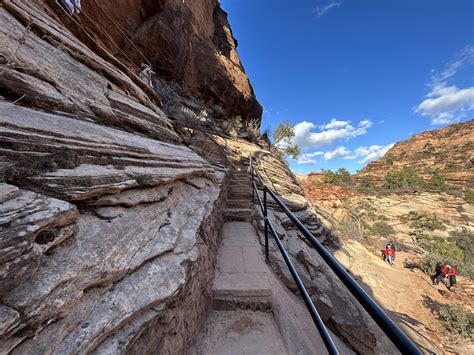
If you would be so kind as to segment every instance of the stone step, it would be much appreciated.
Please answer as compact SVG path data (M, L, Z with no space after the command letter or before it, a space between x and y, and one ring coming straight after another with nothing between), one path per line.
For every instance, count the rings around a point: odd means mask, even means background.
M251 192L252 190L252 188L249 183L249 185L234 186L230 186L229 190L227 191L239 193L240 192Z
M250 179L240 180L235 179L231 179L230 181L229 179L228 185L231 186L237 185L241 186L245 185L247 186L251 186L251 181Z
M250 191L229 191L227 195L228 199L238 200L239 199L245 199L250 200L252 196L252 192Z
M224 219L226 222L233 221L251 221L253 217L253 209L239 208L226 208L224 211Z
M261 354L267 354L284 355L289 353L283 340L276 321L272 313L262 312L257 312L250 310L218 311L215 310L210 313L197 338L196 345L189 354L194 355L203 354L224 355Z
M229 184L234 185L232 184L246 185L250 185L251 183L251 179L247 178L230 178L229 180Z
M240 272L229 273L219 273L216 277L212 291L214 299L234 299L239 298L243 300L261 300L259 301L267 300L271 302L272 290L268 281L264 273L252 273Z
M230 178L229 183L230 184L246 184L250 185L251 181L251 179L249 178Z
M238 208L242 209L242 208L246 209L250 209L252 207L252 203L251 200L247 199L240 199L236 200L228 199L226 203L226 208L233 209Z

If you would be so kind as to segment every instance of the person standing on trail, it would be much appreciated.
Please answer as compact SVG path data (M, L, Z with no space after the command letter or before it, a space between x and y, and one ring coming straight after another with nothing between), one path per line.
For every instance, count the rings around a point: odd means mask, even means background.
M81 1L79 0L57 0L57 4L59 5L67 12L69 16L71 16L78 13L81 7Z
M151 87L153 87L153 83L152 79L154 75L156 75L149 65L145 64L142 64L141 69L140 76L139 74L140 79L150 86Z

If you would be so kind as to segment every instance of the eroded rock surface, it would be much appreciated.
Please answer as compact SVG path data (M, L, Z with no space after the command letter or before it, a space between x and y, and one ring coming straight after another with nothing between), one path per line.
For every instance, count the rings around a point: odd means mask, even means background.
M0 33L2 74L0 78L0 86L3 95L14 100L21 98L21 104L57 112L66 112L79 119L92 121L130 131L145 134L150 137L168 141L177 141L178 137L171 129L171 124L167 117L152 103L158 99L148 87L136 77L126 75L127 71L100 56L100 51L93 51L79 40L55 18L48 15L42 3L8 0L2 2L0 9Z
M104 221L90 215L81 215L78 220L79 230L71 242L55 248L40 266L34 278L12 291L2 299L6 305L21 312L21 322L9 332L11 339L2 345L2 350L10 350L12 346L22 342L16 349L20 352L41 353L48 351L67 352L100 349L100 344L123 327L122 334L125 338L131 335L125 331L136 318L143 318L143 311L152 320L160 316L160 310L167 308L169 303L182 301L182 290L191 277L201 279L198 288L205 292L207 278L213 275L208 269L212 264L212 256L208 254L216 243L219 221L212 218L212 210L219 196L219 188L208 182L206 188L198 189L190 185L177 183L167 186L169 194L163 201L134 207L111 221ZM208 235L199 235L203 225L212 230ZM114 345L124 347L131 345L118 336L122 343ZM196 295L186 302L196 301L202 296ZM33 334L37 334L33 340L23 340ZM209 251L204 251L200 243L209 247ZM145 322L140 324L141 331L146 326ZM19 333L20 328L28 329ZM203 257L203 251L208 258Z
M0 122L4 127L0 132L0 140L7 149L3 149L3 174L6 180L36 190L44 191L69 201L78 201L137 187L150 187L190 176L205 176L212 178L212 169L204 160L187 148L180 146L150 139L113 128L59 115L46 113L16 106L10 103L0 102L1 115Z
M49 249L71 237L77 230L75 223L78 214L75 206L63 201L54 199L29 191L25 191L4 183L0 183L0 295L4 294L33 276L38 268L43 256Z
M245 121L254 120L261 121L262 108L256 99L253 89L237 54L237 42L233 36L226 14L221 8L218 0L168 1L138 0L104 1L82 0L82 11L79 15L80 22L91 28L95 40L103 42L117 56L138 66L143 62L150 61L159 76L171 81L179 83L190 95L198 97L209 106L216 105L222 106L229 117L240 115ZM114 18L115 25L108 17ZM129 42L124 33L132 40Z
M54 1L5 0L0 3L0 274L0 353L29 354L58 353L120 353L181 352L191 343L208 304L222 219L225 174L217 171L202 158L184 145L173 129L171 121L160 109L160 100L153 91L98 43L93 47L85 34L79 36L58 20Z

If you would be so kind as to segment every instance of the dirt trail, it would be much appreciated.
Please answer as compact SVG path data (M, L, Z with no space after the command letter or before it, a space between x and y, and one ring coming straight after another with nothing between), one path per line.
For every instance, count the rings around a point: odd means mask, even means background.
M392 266L384 262L376 254L376 250L370 251L356 241L347 241L343 249L334 253L338 259L356 278L369 294L373 296L379 303L412 339L416 341L425 352L470 354L474 353L474 348L472 344L461 343L453 346L446 335L446 330L432 312L443 303L459 303L474 309L474 289L472 283L462 277L458 278L458 288L456 293L450 293L442 283L438 286L432 286L430 278L418 269L410 267L414 259L414 255L406 252L398 252L396 264Z

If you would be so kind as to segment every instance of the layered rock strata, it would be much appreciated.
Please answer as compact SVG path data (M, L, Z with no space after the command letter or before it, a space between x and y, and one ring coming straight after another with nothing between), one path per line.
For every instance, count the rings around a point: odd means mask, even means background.
M224 173L217 171L196 153L182 144L169 119L159 108L159 97L98 44L94 51L59 21L53 8L40 0L29 2L11 0L0 3L0 272L0 353L72 353L181 352L191 343L208 305L225 194Z
M78 213L76 207L66 202L54 199L29 191L22 190L9 184L0 183L0 261L0 295L4 295L20 284L31 278L38 268L45 253L58 244L62 243L77 231L76 221Z
M179 84L189 96L199 97L207 106L218 105L222 106L230 117L240 115L245 121L256 120L260 123L262 108L256 99L254 92L237 53L237 42L233 36L226 14L221 8L218 0L183 1L179 0L166 1L140 0L101 1L82 0L82 10L78 16L80 23L89 28L94 40L102 42L116 56L129 63L136 68L142 63L149 62L160 77Z
M447 182L462 188L474 188L474 158L472 154L474 150L474 118L469 121L455 124L439 129L416 134L407 140L396 143L383 157L369 164L358 173L358 177L369 175L379 184L383 183L386 173L396 171L406 167L414 168L427 182L435 172L441 173L445 178Z

